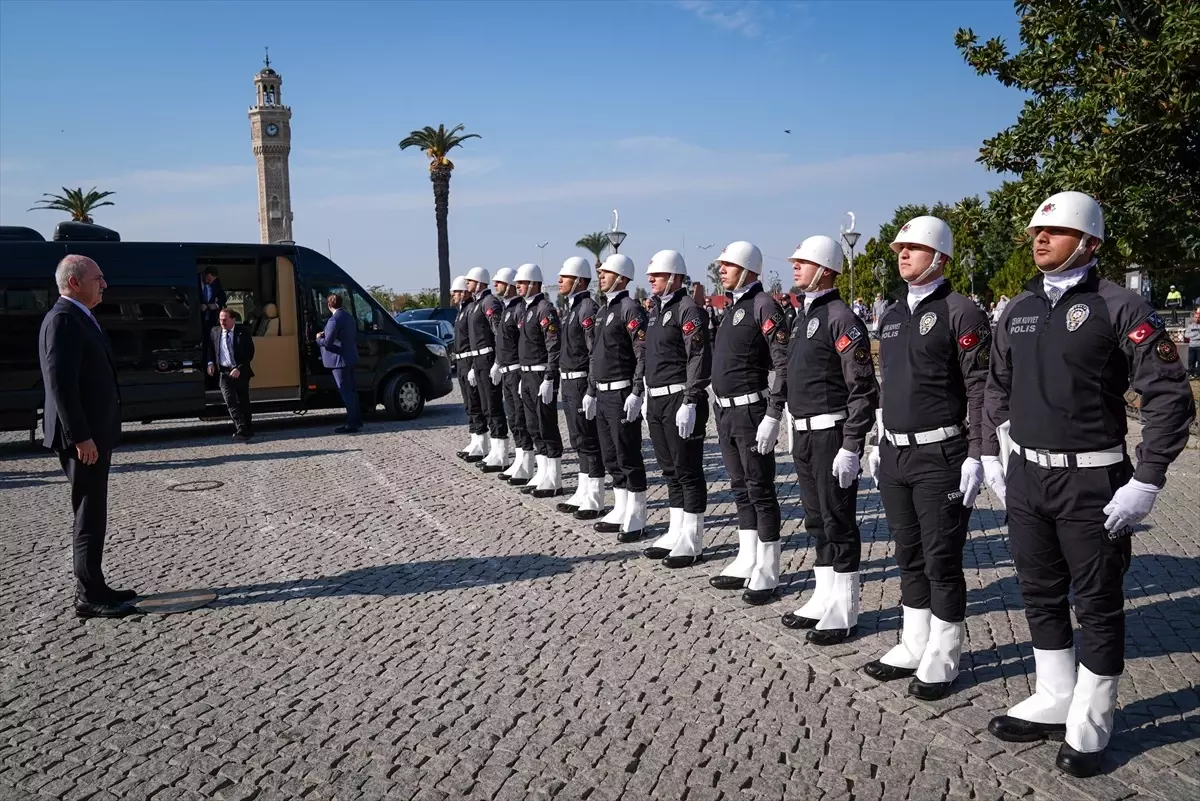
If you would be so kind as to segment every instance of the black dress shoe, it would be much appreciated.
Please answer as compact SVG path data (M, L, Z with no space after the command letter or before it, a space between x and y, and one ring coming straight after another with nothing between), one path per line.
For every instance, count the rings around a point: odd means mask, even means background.
M745 588L749 579L731 576L718 575L710 578L709 582L712 587L721 590L740 590Z
M131 604L120 602L75 602L75 613L78 618L118 618L136 614L139 614L139 610Z
M1087 778L1096 774L1100 769L1103 757L1103 751L1088 753L1078 751L1064 742L1061 746L1056 761L1056 765L1061 771L1078 778Z
M577 509L572 515L578 520L593 520L601 515L599 510L589 510Z
M782 616L781 621L784 626L793 629L813 629L819 621L816 619L799 616L794 612L789 612Z
M815 645L824 646L833 645L841 643L853 636L857 633L857 626L853 626L847 629L842 628L821 630L814 628L808 631L806 638L807 642Z
M339 434L344 434L355 433L361 430L361 427L357 427L339 426L334 429L334 433Z
M688 567L699 563L703 561L702 553L695 555L669 555L662 559L662 563L665 567L673 569Z
M989 733L1001 740L1008 742L1032 742L1047 739L1053 735L1062 735L1065 731L1065 724L1053 724L1037 723L1006 715L1001 715L992 719L988 726Z
M908 694L920 700L929 701L934 701L942 699L949 694L952 682L924 682L917 678L913 678L908 687Z
M573 514L579 510L579 506L566 502L559 502L555 507L557 511L566 514Z
M753 605L764 605L774 601L777 595L775 588L763 590L755 590L747 589L743 594L743 601L748 604Z
M670 549L650 546L642 550L642 554L645 558L657 560L665 559L670 553Z
M498 480L507 483L511 483L514 481L511 476L512 475L502 473L501 475L497 476Z
M111 588L107 588L103 595L105 601L111 603L122 603L130 601L138 597L138 591L131 589L116 590Z
M468 455L468 451L463 450L465 451L460 451L456 452L456 456L461 459L465 459Z
M538 486L531 481L525 483L521 486L520 493L528 495L532 495Z
M465 462L472 463L481 462L485 457L484 455L467 455L462 458Z
M915 669L904 668L886 664L879 660L874 660L862 668L867 675L879 681L883 682L912 677L915 673Z
M644 529L640 529L635 531L618 533L618 543L632 543L638 541L643 536Z
M555 489L535 489L532 494L534 498L542 498L557 497L565 495L566 493L562 487Z
M593 529L599 533L617 533L620 529L620 524L601 521L594 524Z

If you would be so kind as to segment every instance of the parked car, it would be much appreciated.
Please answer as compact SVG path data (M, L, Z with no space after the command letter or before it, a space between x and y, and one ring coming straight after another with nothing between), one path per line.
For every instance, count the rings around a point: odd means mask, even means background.
M436 319L428 320L397 320L402 326L435 336L446 345L450 353L454 352L455 333L454 326L445 320Z
M408 309L396 313L395 318L397 322L404 323L421 320L443 320L453 326L458 313L458 309L450 307L430 308Z

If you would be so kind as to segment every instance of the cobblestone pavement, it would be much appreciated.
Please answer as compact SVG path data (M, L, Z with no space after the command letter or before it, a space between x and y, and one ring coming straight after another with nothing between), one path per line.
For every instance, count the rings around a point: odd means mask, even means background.
M879 686L858 670L897 641L899 584L877 492L861 492L864 585L860 636L845 645L818 650L777 621L801 602L813 556L801 524L793 467L780 446L780 492L785 512L784 599L755 609L706 583L736 548L735 517L712 431L707 455L712 483L707 561L693 568L670 572L627 547L474 470L452 455L466 440L461 410L449 400L431 405L415 425L375 421L362 436L333 437L334 416L281 420L250 445L232 444L225 426L190 424L135 426L114 467L107 569L112 584L154 592L211 587L219 600L192 613L82 622L70 611L67 490L54 460L8 436L0 447L0 624L0 799L256 799L733 799L1192 799L1200 797L1200 635L1200 453L1193 445L1177 463L1147 528L1138 533L1129 577L1128 665L1106 776L1070 781L1053 769L1057 743L1017 746L996 742L984 730L989 717L1031 692L1032 654L1001 519L985 492L973 521L966 556L969 590L968 638L956 693L935 704L909 699L903 682ZM652 521L665 521L665 489L651 473ZM210 491L173 492L169 486L194 481L225 482Z

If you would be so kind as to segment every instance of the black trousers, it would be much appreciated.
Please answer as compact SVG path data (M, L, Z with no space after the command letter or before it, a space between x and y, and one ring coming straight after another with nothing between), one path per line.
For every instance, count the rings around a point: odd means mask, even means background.
M95 464L87 465L78 460L74 446L58 451L60 464L71 487L71 496L74 518L72 534L73 570L76 581L76 601L93 603L103 601L107 587L102 568L102 560L107 521L107 488L112 452L100 451Z
M965 619L966 592L962 558L971 509L963 506L960 490L961 467L967 456L968 444L964 437L937 443L898 448L885 441L881 444L879 489L886 517L895 545L896 559L901 572L901 597L903 606L919 609L929 608L940 620L959 623Z
M1107 516L1102 509L1133 473L1130 461L1106 467L1072 469L1045 469L1014 454L1010 459L1007 475L1007 505L1010 542L1034 649L1049 650L1069 649L1073 642L1068 592L1074 591L1074 610L1080 626L1079 660L1096 675L1111 676L1123 673L1125 629L1123 579L1131 560L1131 529L1110 533L1103 526Z
M624 401L631 393L631 388L596 392L597 408L595 420L605 470L612 476L614 489L623 489L633 492L645 492L647 487L646 474L642 451L641 415L632 423L625 423Z
M580 471L593 478L603 478L605 471L598 436L596 419L588 420L582 411L582 402L588 387L588 379L584 377L573 379L563 379L561 384L564 409L568 430L570 444L577 451Z
M656 458L667 486L669 507L680 508L689 513L703 514L707 506L707 481L703 470L704 440L709 414L707 401L696 404L696 417L692 435L687 440L680 437L675 419L678 409L686 403L685 392L679 392L670 395L646 398L646 419Z
M793 458L797 472L797 481L804 509L805 526L814 542L816 554L815 566L832 567L839 573L858 572L861 554L860 532L856 520L856 497L859 483L857 478L849 488L842 489L832 471L833 461L843 442L843 427L840 422L832 429L805 432L795 431L793 437Z
M760 542L773 542L780 539L781 515L775 487L776 465L774 452L759 455L756 448L757 429L766 413L767 402L763 400L747 406L725 408L718 406L716 412L718 436L738 515L738 525L740 530L757 530Z
M228 368L220 368L220 388L223 398L235 427L235 432L248 436L253 433L249 392L249 378L243 375L236 379L231 376Z
M331 368L334 378L347 413L345 424L347 428L356 429L362 427L362 413L357 392L355 366L350 366L343 368Z
M519 371L522 377L521 392L526 424L530 434L536 454L558 459L563 453L562 438L558 427L557 398L550 404L542 403L537 391L545 377L545 372ZM557 394L558 388L556 381L555 391Z
M531 436L525 420L525 413L521 393L521 372L519 368L502 374L503 399L508 411L507 419L511 422L511 429L514 448L519 448L523 450L533 450L533 445Z
M504 408L503 390L501 386L493 384L489 373L494 363L495 353L490 353L475 357L473 366L475 371L476 383L475 389L480 405L480 411L487 423L490 436L494 438L508 438L508 425Z
M479 394L474 387L471 387L467 379L467 375L472 366L470 359L460 359L457 364L457 377L468 420L469 433L474 435L488 433L487 422L482 410Z

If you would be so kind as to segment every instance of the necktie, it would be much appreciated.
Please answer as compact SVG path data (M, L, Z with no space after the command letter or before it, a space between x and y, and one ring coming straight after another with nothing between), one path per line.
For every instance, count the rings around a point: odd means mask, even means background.
M1062 290L1052 286L1047 292L1052 309L1057 303L1062 295Z
M233 364L231 335L228 331L224 334L226 354L226 360L232 368Z

